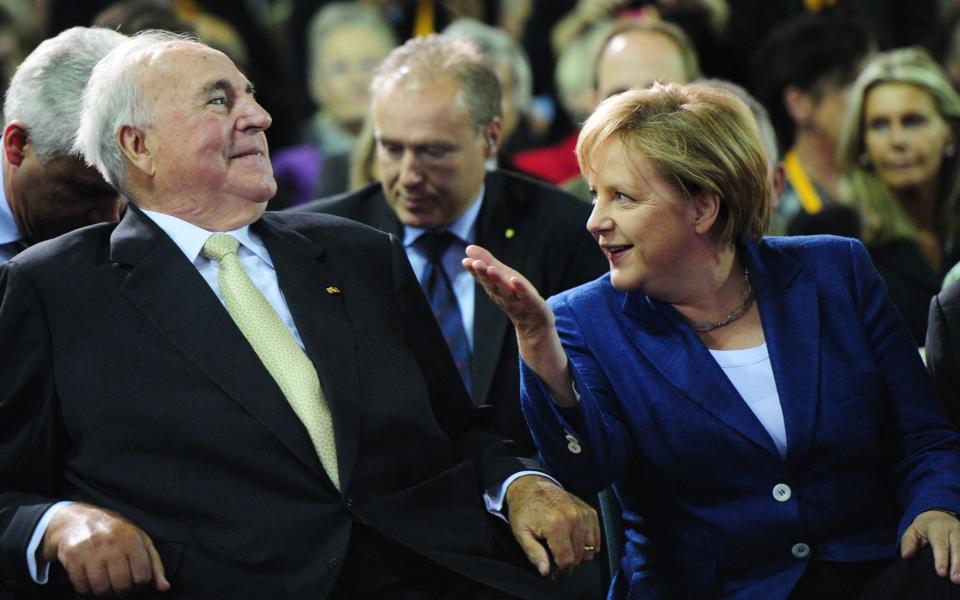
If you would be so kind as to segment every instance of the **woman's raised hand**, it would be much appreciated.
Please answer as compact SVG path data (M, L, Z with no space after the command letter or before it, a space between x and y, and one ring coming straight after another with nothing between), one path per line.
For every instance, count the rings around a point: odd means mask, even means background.
M507 315L513 323L518 335L542 335L542 329L553 329L553 315L546 303L529 281L518 272L499 261L488 251L480 246L470 245L466 250L467 257L462 260L463 266L483 287L487 294Z
M513 324L517 335L519 352L524 361L540 378L550 391L554 401L562 406L576 403L572 388L572 379L569 372L567 358L554 325L555 321L552 311L530 282L518 272L499 261L488 250L476 245L469 245L466 250L466 257L462 261L464 268L481 284L488 295L506 314Z

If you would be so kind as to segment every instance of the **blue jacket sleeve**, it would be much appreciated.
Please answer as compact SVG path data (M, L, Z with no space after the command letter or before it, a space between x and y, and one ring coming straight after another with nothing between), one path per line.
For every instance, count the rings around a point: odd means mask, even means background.
M632 441L620 417L619 402L607 378L591 352L581 332L581 326L572 307L561 298L554 298L549 302L556 316L556 326L568 358L579 403L571 408L559 408L552 400L546 388L534 372L521 361L521 401L524 414L542 458L543 465L567 487L581 494L592 494L606 487L619 478L626 466L633 458L634 450Z

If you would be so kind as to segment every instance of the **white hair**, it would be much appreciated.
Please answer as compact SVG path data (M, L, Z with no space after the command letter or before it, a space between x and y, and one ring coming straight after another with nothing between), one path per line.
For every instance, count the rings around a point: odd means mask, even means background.
M55 158L74 154L73 146L81 109L81 95L94 66L109 52L127 39L124 35L112 30L101 28L73 27L41 43L18 67L7 89L3 108L5 124L17 119L25 124L30 142L40 162L45 165Z
M121 128L125 126L142 128L152 124L153 108L150 100L144 92L137 68L148 58L149 50L176 42L200 43L193 34L180 34L159 30L147 30L130 37L122 44L116 47L99 62L91 74L83 96L83 105L74 148L83 156L88 164L96 167L106 181L123 194L129 196L125 183L125 169L124 158L117 137Z

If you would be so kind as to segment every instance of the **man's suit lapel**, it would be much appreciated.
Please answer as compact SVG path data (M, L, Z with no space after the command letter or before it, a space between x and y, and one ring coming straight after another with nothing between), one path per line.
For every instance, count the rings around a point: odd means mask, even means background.
M502 262L522 271L524 266L522 262L529 236L516 216L518 206L522 199L511 197L502 177L492 173L486 176L483 204L477 220L477 244L483 246ZM501 309L491 300L479 285L475 285L474 316L474 339L472 364L473 382L472 398L485 400L488 396L495 372L499 364L501 351L509 324L508 319Z
M225 394L266 427L300 461L319 476L329 481L323 470L306 430L251 347L207 284L175 244L151 220L132 206L111 236L111 262L120 267L129 267L129 272L121 286L122 292L183 356L209 377Z
M352 291L343 289L339 278L325 261L323 249L299 233L265 217L254 226L267 247L276 268L279 284L309 356L316 368L333 416L341 487L346 490L357 454L360 425L360 411L357 405L358 390L355 338L345 306L345 300Z

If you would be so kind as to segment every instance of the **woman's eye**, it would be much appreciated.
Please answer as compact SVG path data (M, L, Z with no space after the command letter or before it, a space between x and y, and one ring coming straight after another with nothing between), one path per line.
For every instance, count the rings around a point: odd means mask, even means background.
M924 125L927 121L923 115L915 114L913 115L908 115L904 117L903 121L904 127L915 127Z

